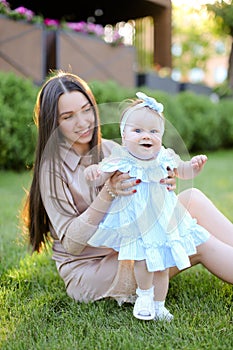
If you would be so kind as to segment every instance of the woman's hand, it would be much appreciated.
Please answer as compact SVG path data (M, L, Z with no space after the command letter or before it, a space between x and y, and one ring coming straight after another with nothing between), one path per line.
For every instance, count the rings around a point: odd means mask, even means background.
M139 179L135 179L130 177L128 173L121 173L120 171L116 171L110 178L108 181L108 185L107 186L109 190L113 195L118 196L124 196L131 195L137 192L137 191L135 187L136 186L142 181ZM174 191L176 188L176 179L177 173L176 169L170 170L172 169L168 168L168 176L165 178L160 180L161 185L162 184L167 185L168 192L169 191Z
M166 185L167 185L167 190L170 191L174 191L176 188L176 183L177 169L174 168L172 171L168 166L167 168L168 172L168 176L165 178L160 180L160 183Z
M116 171L110 178L108 181L108 186L110 191L116 196L125 196L133 194L137 192L137 191L134 187L140 183L142 181L139 179L131 178L128 173L121 173L120 171Z

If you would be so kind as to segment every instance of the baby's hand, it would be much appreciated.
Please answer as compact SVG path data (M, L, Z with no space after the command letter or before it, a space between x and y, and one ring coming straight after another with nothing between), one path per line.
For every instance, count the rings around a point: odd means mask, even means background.
M207 161L207 159L208 159L206 155L198 155L194 156L191 160L191 165L193 169L201 171L204 166Z
M93 181L100 177L101 171L100 172L98 164L94 164L89 166L84 170L84 173L86 180L91 181Z

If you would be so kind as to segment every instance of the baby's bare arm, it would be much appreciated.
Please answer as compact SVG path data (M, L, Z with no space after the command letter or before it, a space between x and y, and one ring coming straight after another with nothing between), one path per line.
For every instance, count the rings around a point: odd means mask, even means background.
M109 178L114 174L101 171L98 164L94 164L89 166L84 170L84 174L87 181L94 183L95 186L102 186L106 181Z
M177 169L177 173L179 178L186 179L191 179L198 175L203 168L208 159L206 155L196 155L189 161L181 161Z
M90 181L94 181L96 179L100 177L101 173L100 169L99 171L99 166L98 164L94 164L89 166L84 170L84 173L86 180Z

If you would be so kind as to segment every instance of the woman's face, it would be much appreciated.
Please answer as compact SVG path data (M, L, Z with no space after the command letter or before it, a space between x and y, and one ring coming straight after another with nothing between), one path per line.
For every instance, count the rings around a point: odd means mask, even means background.
M157 155L161 148L162 142L162 137L164 129L163 119L153 112L143 108L133 111L129 116L126 122L123 133L122 140L123 144L132 155L139 159L146 160L150 160L156 158Z
M58 122L60 130L66 139L79 154L85 154L89 149L89 144L93 136L95 120L95 116L93 110L93 108L85 96L81 92L77 91L67 92L60 96L58 103L58 109L59 115Z

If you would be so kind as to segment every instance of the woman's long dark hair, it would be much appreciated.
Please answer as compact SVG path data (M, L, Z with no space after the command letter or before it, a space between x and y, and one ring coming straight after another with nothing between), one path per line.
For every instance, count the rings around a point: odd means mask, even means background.
M54 159L60 157L59 152L58 110L58 101L60 96L66 92L78 91L84 94L92 106L95 117L95 123L93 136L90 145L90 151L93 157L93 163L98 163L103 157L101 144L100 121L95 99L92 92L86 82L74 74L59 71L53 73L44 84L38 94L34 110L34 120L38 130L38 136L33 173L32 183L22 213L22 218L24 223L24 227L29 235L29 240L32 247L32 251L40 252L41 248L45 246L50 239L49 228L49 219L43 204L40 189L40 168L42 160L44 156L45 150L51 142L51 138L53 134L53 153L47 152L45 154L53 154L49 161L54 164Z

